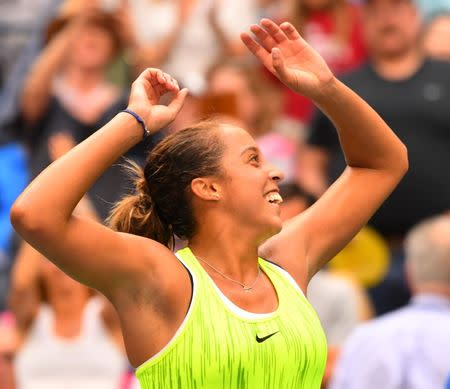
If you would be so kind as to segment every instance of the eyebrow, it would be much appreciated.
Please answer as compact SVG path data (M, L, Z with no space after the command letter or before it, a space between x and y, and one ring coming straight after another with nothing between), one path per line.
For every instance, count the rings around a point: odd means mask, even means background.
M247 147L242 151L240 155L242 156L243 155L247 152L249 151L253 151L259 154L260 152L260 150L255 146L250 146L248 147Z

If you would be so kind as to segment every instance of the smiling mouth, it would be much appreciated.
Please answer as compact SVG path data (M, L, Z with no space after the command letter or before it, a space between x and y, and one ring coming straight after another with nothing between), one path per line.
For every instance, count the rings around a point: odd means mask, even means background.
M284 201L283 200L281 196L278 192L271 192L266 195L265 198L269 203L276 204L280 204Z

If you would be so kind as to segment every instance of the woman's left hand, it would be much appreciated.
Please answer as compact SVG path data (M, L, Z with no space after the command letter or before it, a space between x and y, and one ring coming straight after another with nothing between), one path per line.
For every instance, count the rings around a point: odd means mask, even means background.
M246 33L241 33L241 39L247 47L265 66L270 71L279 78L282 82L295 91L308 97L313 100L317 100L325 94L327 86L335 79L333 74L322 57L311 47L304 40L292 24L285 22L279 26L271 20L267 19L262 19L259 25L252 25L250 29L255 36L255 39Z
M173 121L183 105L185 99L188 92L186 88L180 91L177 81L168 74L154 68L146 68L133 83L131 89L128 108L139 114L143 119L151 133L153 133L165 127ZM169 101L166 105L161 98L167 94L171 94Z

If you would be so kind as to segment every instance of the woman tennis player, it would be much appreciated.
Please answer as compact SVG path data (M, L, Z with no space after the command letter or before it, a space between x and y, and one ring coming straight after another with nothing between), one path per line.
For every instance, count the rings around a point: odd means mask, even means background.
M148 133L156 132L173 120L182 106L186 94L170 76L156 69L146 69L133 84L127 112L122 112L102 128L50 166L33 181L16 202L11 212L12 222L22 237L73 278L102 292L114 305L120 318L129 359L134 366L142 388L319 388L326 362L326 341L317 317L304 295L310 278L355 235L395 187L408 168L406 148L378 115L360 98L335 78L323 60L300 36L290 23L277 24L264 18L260 24L251 27L253 37L244 32L242 39L251 52L287 86L313 100L336 124L348 165L344 173L316 204L283 227L280 218L278 184L283 174L267 164L250 135L241 128L215 122L206 122L170 135L151 152L136 184L136 193L124 199L117 205L110 218L111 229L73 214L76 205L101 174L124 153L142 139L144 123ZM170 250L173 234L188 241L188 247L175 254ZM160 104L160 97L171 91L175 96L167 106Z

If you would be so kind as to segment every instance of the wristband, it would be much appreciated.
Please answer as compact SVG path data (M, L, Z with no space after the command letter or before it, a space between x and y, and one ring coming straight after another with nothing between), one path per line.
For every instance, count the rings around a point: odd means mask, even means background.
M130 109L127 108L127 109L121 111L121 112L125 112L133 116L140 125L142 126L143 130L143 139L145 139L151 135L150 132L146 126L144 120L135 112Z

